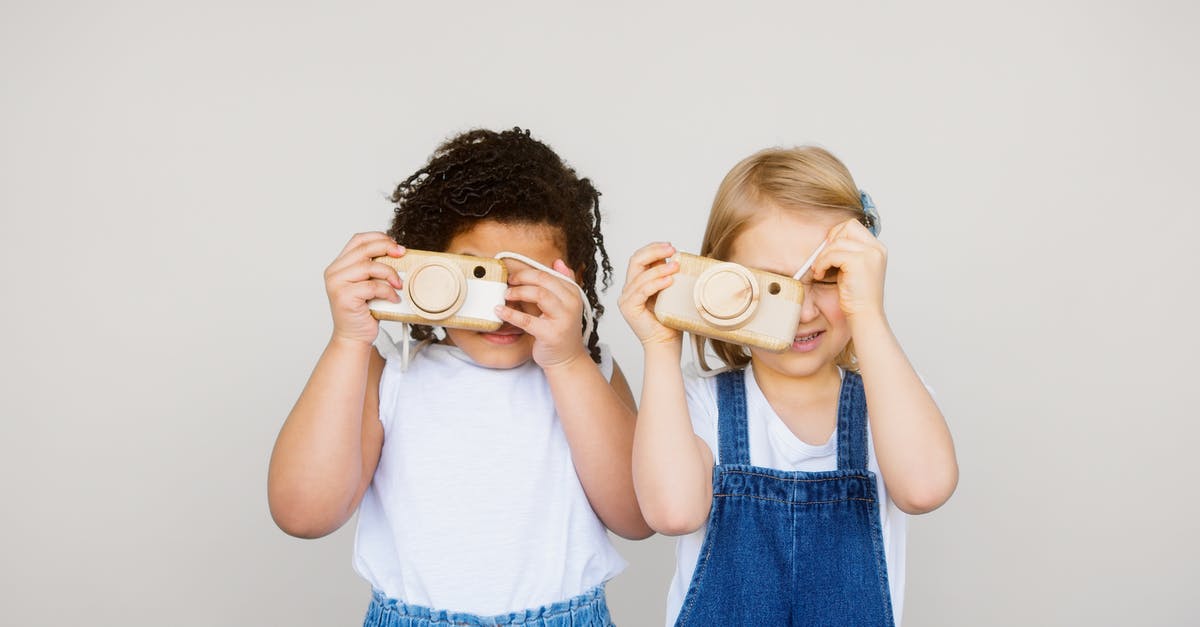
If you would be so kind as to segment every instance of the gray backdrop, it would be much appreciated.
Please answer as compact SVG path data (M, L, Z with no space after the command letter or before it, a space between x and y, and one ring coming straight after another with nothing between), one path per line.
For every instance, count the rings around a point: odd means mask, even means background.
M816 142L839 154L881 207L889 249L888 306L892 323L913 361L936 390L956 438L963 480L947 506L911 521L906 625L1196 625L1196 474L1190 457L1197 437L1196 227L1198 5L1186 2L886 3L671 4L445 3L444 7L305 2L5 2L0 7L0 249L3 283L0 419L0 624L350 625L360 620L369 592L349 566L353 523L320 542L291 539L272 526L264 496L269 448L331 329L320 273L353 232L384 228L391 213L384 196L448 135L475 126L529 126L602 189L609 249L620 272L600 331L639 389L641 352L615 307L626 259L644 241L665 238L694 251L717 183L734 161L763 146ZM631 565L609 588L615 616L624 625L659 625L674 554L670 539L619 544Z

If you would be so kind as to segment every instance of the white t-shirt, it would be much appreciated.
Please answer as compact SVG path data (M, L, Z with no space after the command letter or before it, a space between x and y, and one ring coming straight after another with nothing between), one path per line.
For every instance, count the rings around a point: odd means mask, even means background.
M478 367L460 348L435 344L422 349L403 372L398 354L389 355L380 382L379 418L384 428L383 447L375 475L360 504L354 556L355 570L380 592L410 604L483 615L492 615L541 606L577 596L617 575L626 567L588 501L575 471L567 441L542 369L531 361L510 370ZM603 347L601 372L611 379L612 359Z
M750 366L744 370L750 459L751 465L787 471L825 471L837 469L837 434L836 427L828 442L818 446L811 445L796 437L770 406L756 382ZM880 506L880 515L892 606L896 626L900 625L904 593L906 517L888 498L875 456L873 442L868 424L868 469L875 473ZM719 455L717 385L716 377L701 378L695 365L688 365L684 378L687 403L694 431L707 443L715 458ZM674 625L689 587L705 537L706 525L690 534L679 537L676 547L676 569L668 592L666 626Z

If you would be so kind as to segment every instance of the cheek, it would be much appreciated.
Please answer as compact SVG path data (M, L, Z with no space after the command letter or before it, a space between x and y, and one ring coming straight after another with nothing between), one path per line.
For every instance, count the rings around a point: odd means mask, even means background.
M810 295L814 304L829 323L835 325L843 323L845 319L845 315L841 308L840 303L839 296L836 288L828 287L823 287L820 289L814 289Z
M464 330L444 328L444 331L449 340L454 344L461 346L464 340L470 339L470 332Z

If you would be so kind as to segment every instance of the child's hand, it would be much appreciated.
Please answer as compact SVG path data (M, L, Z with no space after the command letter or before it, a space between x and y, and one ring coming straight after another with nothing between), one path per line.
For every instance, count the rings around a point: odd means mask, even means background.
M675 248L668 243L653 243L638 250L631 256L625 284L619 299L621 313L643 345L675 343L681 341L681 333L661 324L647 305L658 293L673 282L673 275L679 271L678 263L673 261L665 262L661 261L676 253Z
M875 316L884 317L883 290L887 253L886 249L871 232L856 219L850 219L833 227L827 236L827 246L816 259L812 267L814 281L823 281L831 268L836 268L840 307L850 323Z
M576 287L560 278L516 260L509 260L514 268L509 274L509 288L506 294L506 306L497 306L496 313L501 319L534 336L533 359L543 369L567 363L587 353L582 334L582 316L584 304ZM561 260L555 260L552 269L574 280L574 272ZM533 304L533 311L524 311L510 306L514 301Z
M371 259L385 255L398 258L404 255L405 249L382 232L359 233L350 240L340 254L325 270L324 276L334 324L333 337L371 344L378 334L378 322L370 314L367 301L377 298L399 303L399 297L395 290L401 289L401 280L395 269Z

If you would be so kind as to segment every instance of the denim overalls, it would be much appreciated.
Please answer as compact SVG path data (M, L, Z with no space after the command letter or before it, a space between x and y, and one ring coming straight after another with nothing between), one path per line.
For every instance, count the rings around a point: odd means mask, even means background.
M597 627L613 627L606 601L603 586L598 586L592 590L568 600L547 605L539 608L495 616L480 616L466 613L450 612L406 604L375 591L363 623L364 627Z
M718 375L718 411L719 463L714 467L712 505L704 542L676 625L851 626L893 626L893 620L874 474L868 470L867 415L861 376L851 372L844 373L838 407L837 471L795 472L751 466L749 457L744 371L732 371Z

